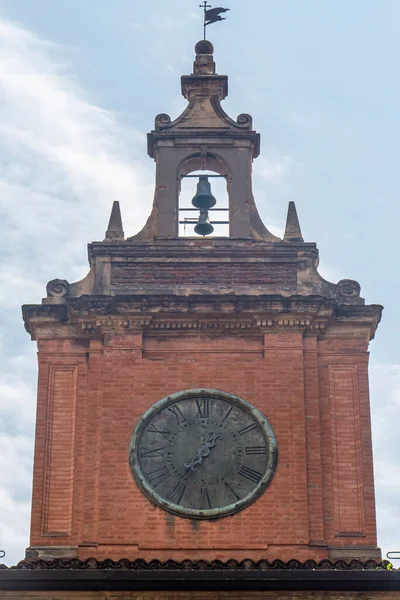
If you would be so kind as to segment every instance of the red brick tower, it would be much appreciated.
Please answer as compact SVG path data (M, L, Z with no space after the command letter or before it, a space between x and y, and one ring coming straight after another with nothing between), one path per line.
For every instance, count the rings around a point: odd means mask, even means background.
M368 382L368 345L380 320L381 306L366 306L356 281L327 282L317 273L318 253L315 243L303 242L294 204L290 202L284 239L278 239L262 225L252 194L251 166L259 151L259 135L253 129L250 115L239 115L236 121L226 115L220 104L227 94L227 76L216 75L210 42L197 44L193 75L182 77L182 92L189 104L174 122L165 113L156 117L154 130L148 135L148 153L156 161L156 185L153 211L143 231L125 240L118 203L114 205L105 241L89 244L90 273L81 282L50 281L42 305L23 306L25 325L39 349L39 382L32 515L31 544L27 554L32 557L183 559L317 559L345 557L377 557ZM229 201L229 237L178 237L180 180L196 171L211 172L226 178ZM200 207L202 222L207 222L207 207ZM211 196L202 182L203 197Z

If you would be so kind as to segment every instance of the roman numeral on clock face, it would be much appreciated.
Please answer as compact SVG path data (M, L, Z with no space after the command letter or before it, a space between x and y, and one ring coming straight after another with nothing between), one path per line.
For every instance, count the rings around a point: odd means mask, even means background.
M235 502L239 500L240 500L240 498L236 492L233 489L226 481L224 484L224 485L228 493L228 496Z
M266 455L267 450L266 446L252 446L248 447L245 447L245 455Z
M238 431L238 433L241 437L242 436L252 431L257 428L257 424L255 423L251 423L251 424L245 427Z
M202 488L200 491L201 500L201 504L200 508L205 510L210 509L212 508L211 503L209 492L207 488Z
M165 438L166 439L168 439L170 434L170 431L164 431L157 428L154 424L150 424L147 431L150 433L157 434L158 434Z
M143 446L141 448L141 458L150 458L163 457L164 455L164 448L162 447L153 449L149 449Z
M180 408L175 404L170 407L168 407L168 410L176 417L178 425L186 421L186 419L183 414Z
M233 406L230 406L223 419L222 420L224 423L228 417L233 409Z
M255 483L259 482L262 476L262 474L255 470L250 468L243 465L239 471L239 474L243 477Z
M172 502L176 504L179 504L182 498L187 486L181 482L178 482L176 485L167 496L168 499Z
M198 411L196 417L203 418L208 418L209 416L209 399L207 398L199 398L201 399L196 399L196 403Z
M151 484L155 487L159 485L171 476L169 469L165 466L146 474Z

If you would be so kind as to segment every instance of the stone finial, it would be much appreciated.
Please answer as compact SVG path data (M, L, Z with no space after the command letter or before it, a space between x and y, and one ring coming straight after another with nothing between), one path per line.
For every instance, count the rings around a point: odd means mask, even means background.
M222 100L228 95L228 76L216 74L216 67L213 56L214 49L212 43L207 40L201 40L196 44L195 49L196 56L193 65L193 71L191 75L185 75L181 77L181 86L183 95L189 102L193 97L210 98L215 96Z
M121 215L120 206L118 201L114 201L107 230L105 236L105 240L119 240L124 239L124 234Z
M214 49L212 43L206 40L202 40L196 44L195 48L196 56L193 67L193 74L211 75L215 75L215 63L213 59L213 53Z
M297 214L295 203L294 201L290 201L288 206L288 210L285 231L283 240L291 242L304 242L302 235L298 217Z

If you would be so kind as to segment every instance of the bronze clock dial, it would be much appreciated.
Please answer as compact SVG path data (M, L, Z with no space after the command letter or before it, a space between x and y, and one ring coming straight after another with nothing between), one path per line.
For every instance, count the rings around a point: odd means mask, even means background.
M230 394L214 390L200 389L180 392L155 403L140 419L130 440L129 459L132 473L141 490L154 502L166 510L184 517L210 519L231 514L244 508L254 501L263 493L273 477L277 461L277 445L271 426L263 415L247 402Z

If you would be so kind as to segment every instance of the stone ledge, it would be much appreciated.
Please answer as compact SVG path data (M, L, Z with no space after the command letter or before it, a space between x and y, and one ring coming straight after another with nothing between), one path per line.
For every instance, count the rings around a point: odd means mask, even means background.
M400 570L387 570L387 562L365 561L333 561L325 560L318 563L312 560L302 563L296 560L285 562L277 560L271 562L264 560L254 562L250 560L238 561L232 560L225 563L218 561L171 561L162 562L155 560L148 562L141 560L98 561L92 558L85 561L56 559L52 561L39 560L35 561L21 561L17 566L8 568L1 564L0 571L0 591L97 591L161 591L224 591L231 590L236 592L241 590L252 591L291 590L341 591L390 592L400 592Z

